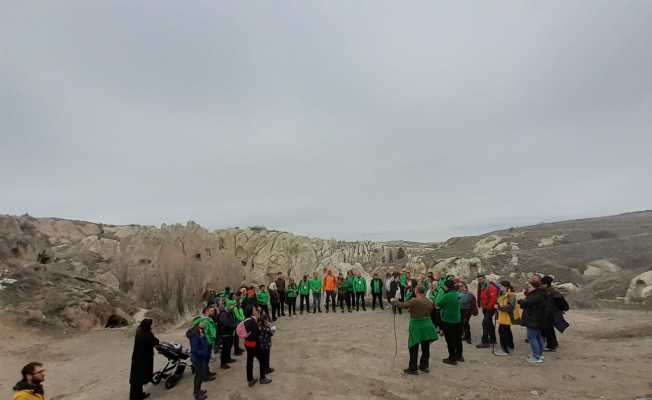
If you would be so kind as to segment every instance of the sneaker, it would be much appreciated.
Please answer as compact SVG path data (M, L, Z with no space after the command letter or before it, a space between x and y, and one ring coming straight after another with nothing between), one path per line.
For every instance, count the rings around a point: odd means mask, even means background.
M487 348L491 347L490 344L486 343L481 343L477 345L476 344L476 348Z
M249 387L253 387L257 382L257 379L252 379L254 380L248 381L248 385Z
M268 384L272 382L272 379L268 378L264 378L259 381L260 384Z
M498 351L494 352L494 355L497 356L507 356L510 354L501 350Z
M418 375L418 371L409 369L409 368L405 369L404 368L404 373L407 374L414 375Z
M429 368L421 368L420 366L419 370L425 373L429 373Z
M532 357L529 357L525 360L530 363L542 363L545 361L541 358L537 359Z
M456 365L457 363L457 361L456 360L452 360L448 358L446 358L442 360L443 363L451 365Z
M541 355L539 358L539 359L544 360L545 358L545 356ZM530 354L532 353L528 354L528 358L534 358L532 354Z
M555 352L557 351L556 348L544 348L544 350L542 351L547 352Z

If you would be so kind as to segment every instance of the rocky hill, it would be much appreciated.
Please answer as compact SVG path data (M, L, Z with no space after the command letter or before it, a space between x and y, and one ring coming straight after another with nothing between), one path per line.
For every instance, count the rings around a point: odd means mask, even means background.
M477 236L452 238L443 243L387 242L346 242L304 237L260 227L223 229L211 232L192 222L185 225L140 226L134 225L118 226L52 218L35 218L28 216L0 216L0 309L28 323L84 329L99 325L130 323L136 313L140 313L171 321L194 310L207 289L250 283L268 283L279 272L296 279L328 267L339 273L354 269L369 277L370 273L406 269L414 273L435 271L455 273L470 281L481 271L511 280L521 286L533 272L541 272L554 275L577 305L594 306L603 301L649 304L652 294L652 211L613 216L512 228Z

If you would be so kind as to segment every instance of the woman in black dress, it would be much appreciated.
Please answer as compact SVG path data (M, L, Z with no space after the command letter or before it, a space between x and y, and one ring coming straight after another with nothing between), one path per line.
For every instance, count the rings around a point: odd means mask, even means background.
M147 318L141 322L136 332L132 357L130 377L130 400L141 400L147 398L149 393L143 393L143 386L152 380L153 373L154 347L160 342L153 334L151 330L153 320Z

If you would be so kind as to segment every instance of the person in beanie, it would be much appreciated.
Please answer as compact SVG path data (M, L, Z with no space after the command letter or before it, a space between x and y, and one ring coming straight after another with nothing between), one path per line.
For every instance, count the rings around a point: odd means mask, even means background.
M21 369L22 379L15 384L13 388L14 393L13 400L45 400L43 384L45 378L45 370L42 363L38 362L30 362ZM149 396L149 394L143 394L139 399L143 399ZM142 384L140 389L142 394Z
M469 344L472 344L472 340L470 322L471 316L478 316L478 310L476 298L473 294L469 292L468 287L465 283L461 282L458 285L458 297L460 304L462 320L463 341L465 341Z
M312 294L313 300L313 314L318 313L316 312L322 313L321 304L321 297L322 285L321 281L318 277L317 272L313 272L313 278L309 282L310 290Z
M225 306L221 310L218 316L218 331L221 338L222 347L220 360L221 362L220 369L228 369L231 367L227 364L237 361L231 358L231 349L235 332L236 322L233 312L236 305L235 300L225 300Z
M523 311L521 322L527 329L527 338L532 350L532 354L526 360L531 363L543 363L543 355L544 343L542 334L542 330L547 316L547 300L545 290L542 286L539 276L535 276L529 282L529 287L526 291L526 298L518 301Z
M498 313L497 322L498 326L499 340L502 351L498 351L493 354L500 356L505 356L509 355L510 351L514 349L514 344L513 335L511 330L511 326L515 318L516 300L510 281L501 281L500 284L502 288L501 294L497 301Z
M244 309L245 317L244 325L248 335L245 340L245 347L247 352L246 369L246 376L249 387L253 386L258 382L261 384L267 384L273 381L270 379L266 378L266 368L267 366L264 353L260 344L260 330L258 324L258 322L261 317L258 307L248 307ZM254 358L258 360L260 369L259 370L259 380L253 379L253 364Z
M272 282L269 286L270 303L272 311L272 320L275 321L277 320L277 317L280 317L280 297L277 290L276 283Z
M483 332L482 336L481 343L476 346L478 348L487 348L496 343L496 336L495 331L494 318L496 311L496 303L498 296L498 290L496 286L493 282L488 282L483 274L478 274L478 294L477 298L478 302L478 308L482 308L483 317L482 328Z
M378 300L380 309L382 310L384 309L383 302L383 297L384 285L383 280L379 278L377 273L373 273L373 278L370 285L372 294L372 310L376 310L375 309L376 300Z
M344 305L346 304L348 312L352 312L351 307L348 285L341 272L339 272L337 280L337 287L338 291L337 295L337 299L342 313L344 313Z
M286 292L286 300L288 307L288 316L296 315L296 300L298 293L297 286L293 278L290 278L288 286Z
M152 380L154 359L154 349L159 343L159 341L152 332L152 326L153 320L145 317L141 322L136 331L132 356L130 376L130 400L141 400L149 396L149 393L143 393L143 386Z
M429 368L430 344L437 339L437 333L430 317L433 308L433 304L425 298L425 288L422 286L418 286L416 292L416 297L406 302L402 302L395 298L392 298L391 303L400 309L404 308L408 309L410 316L408 345L409 353L409 367L403 371L407 374L417 375L417 361L420 345L422 354L419 363L419 370L428 374Z
M362 277L360 272L356 272L353 284L354 284L354 290L356 301L356 311L359 311L361 304L363 311L366 311L365 296L367 289L366 282L364 278Z
M454 280L450 279L445 282L442 292L440 291L435 300L435 305L440 311L440 326L444 333L447 344L449 356L442 361L447 364L453 365L464 361L461 330L461 313L456 284Z
M208 363L210 359L210 355L208 342L204 333L206 319L198 319L193 322L193 326L187 331L186 335L190 342L191 356L191 361L195 371L193 390L193 400L202 400L206 399L206 392L200 388L204 381L212 380L216 378L209 378L208 371Z
M256 295L257 303L261 310L261 313L265 315L269 318L269 307L270 299L269 292L267 292L265 285L260 285L259 290Z
M281 316L285 316L286 291L286 283L284 278L282 272L277 273L276 285L279 297L280 305L280 310Z
M337 283L337 279L329 268L326 275L323 279L323 288L326 294L326 303L325 301L326 306L325 310L328 314L329 310L329 305L333 304L332 305L332 311L335 312L336 310L336 303Z
M303 314L304 301L305 299L306 311L308 313L310 313L309 298L310 290L310 286L307 275L304 275L302 280L298 283L298 292L300 296L300 314Z

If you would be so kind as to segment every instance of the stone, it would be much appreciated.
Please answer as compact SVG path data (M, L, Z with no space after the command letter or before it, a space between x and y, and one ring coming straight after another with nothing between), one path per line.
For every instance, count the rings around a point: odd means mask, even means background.
M619 266L606 259L599 259L590 262L585 270L583 274L588 277L593 277L593 278L602 276L606 274L610 274L615 273L622 271L622 268Z
M632 279L626 293L625 300L627 303L640 302L650 299L652 299L652 270L645 272L638 275Z

